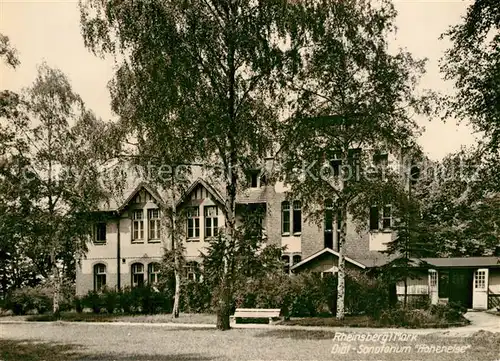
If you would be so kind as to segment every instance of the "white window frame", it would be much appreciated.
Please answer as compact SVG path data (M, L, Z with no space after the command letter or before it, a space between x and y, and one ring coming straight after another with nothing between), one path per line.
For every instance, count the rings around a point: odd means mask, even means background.
M474 274L474 289L478 290L482 290L486 289L486 271L482 270L477 270Z
M160 264L157 262L152 262L148 264L148 283L153 285L157 283L159 281L160 273Z
M98 291L102 289L106 286L107 276L106 269L106 265L101 263L100 263L93 265L94 286L94 291ZM100 279L100 282L97 281Z
M154 209L148 209L148 241L151 242L151 241L156 242L160 240L160 210L156 208L152 208Z
M204 209L204 223L205 229L204 227L205 234L204 232L204 237L207 238L217 237L218 235L218 207L216 206L205 206Z
M107 224L104 222L99 222L94 225L93 234L93 243L99 245L101 245L106 244L107 240ZM99 227L101 226L104 225L104 239L99 239L100 234L101 235L99 231Z
M199 263L195 261L190 261L186 263L185 268L186 278L189 280L197 282L199 279L200 274L199 273Z
M140 210L133 210L132 219L132 241L138 243L142 243L144 240L144 212L141 208Z
M370 232L391 231L393 226L393 210L391 204L387 204L382 207L374 206L370 206L370 213L368 221L368 227ZM377 209L378 216L378 220L377 222L378 228L375 229L371 227L372 225L371 209L375 208ZM385 226L384 222L388 220L390 226ZM389 215L386 214L386 209L389 209Z
M186 231L188 241L198 241L200 238L200 212L199 207L190 207L187 211L187 218L186 227L187 227Z
M290 235L292 222L291 221L291 209L290 202L288 201L283 201L281 204L281 227L282 235L284 236L288 236ZM285 224L289 225L288 226L288 230L285 230ZM284 217L286 213L287 217ZM287 220L284 219L287 218Z
M134 287L142 286L143 285L145 281L144 272L144 264L138 262L131 265L131 286ZM142 274L142 283L138 281L139 278ZM138 266L140 266L140 270L137 269ZM137 280L136 279L137 276Z

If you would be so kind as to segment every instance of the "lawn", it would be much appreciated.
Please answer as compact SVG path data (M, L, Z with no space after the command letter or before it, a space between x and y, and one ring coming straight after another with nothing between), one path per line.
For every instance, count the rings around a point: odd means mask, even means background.
M172 318L172 314L142 315L117 315L102 313L103 314L88 313L62 312L59 319L51 314L47 314L26 316L23 319L27 321L33 321L44 322L62 320L60 321L79 322L123 322L146 323L175 323L198 324L216 324L216 315L212 314L187 314L181 313L178 318Z
M301 326L313 326L336 327L360 327L377 328L396 327L394 328L403 327L396 324L388 324L381 322L381 321L365 315L359 316L346 316L343 321L333 317L315 317L293 318L292 319L279 322L278 324L294 326L296 325ZM423 324L418 327L405 327L408 328L442 328L464 326L470 324L465 318L459 322L445 322L435 323L435 322Z
M151 325L139 325L131 327L123 325L74 323L26 324L5 324L0 331L0 360L7 361L35 360L58 361L66 360L73 361L93 360L97 361L122 360L154 361L165 360L195 361L214 360L281 360L285 361L310 360L369 361L367 360L394 361L410 360L463 361L475 360L492 361L497 359L500 346L500 333L479 332L470 337L445 337L445 330L435 334L422 335L414 333L417 337L409 342L393 341L382 344L389 346L409 346L410 352L405 354L395 353L359 354L365 347L380 346L382 343L356 341L342 342L335 339L337 333L330 331L240 329L223 332L207 329L164 327L155 327ZM450 347L466 350L460 353L418 352L421 345L433 347ZM352 348L346 353L334 352L334 347L347 344ZM364 331L359 333L351 332L346 334L374 334ZM383 329L377 333L385 333Z

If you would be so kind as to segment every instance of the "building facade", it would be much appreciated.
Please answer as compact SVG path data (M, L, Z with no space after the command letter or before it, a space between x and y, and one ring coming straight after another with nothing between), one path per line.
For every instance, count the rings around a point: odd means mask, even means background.
M157 280L159 265L165 250L171 247L160 226L160 205L169 204L169 200L156 189L145 183L141 183L128 191L124 200L118 204L102 207L102 221L97 222L85 256L78 262L76 281L77 294L81 295L104 286L111 288L121 288L138 285ZM267 243L286 248L281 257L286 271L303 260L326 248L338 252L338 245L340 221L332 207L326 204L324 221L318 222L309 221L300 202L289 195L289 188L282 182L268 183L265 172L255 171L248 174L248 185L238 193L236 221L241 224L241 211L249 207L258 206L265 210L262 223ZM210 238L215 236L225 222L223 212L224 199L217 187L200 176L193 180L183 196L176 204L176 208L185 219L184 240L185 255L188 266L187 277L197 278L196 271L201 265L200 253L207 249ZM389 206L372 213L363 226L357 228L348 214L347 239L345 245L346 255L363 263L380 264L387 260L387 255L381 253L394 236L392 229L391 210Z

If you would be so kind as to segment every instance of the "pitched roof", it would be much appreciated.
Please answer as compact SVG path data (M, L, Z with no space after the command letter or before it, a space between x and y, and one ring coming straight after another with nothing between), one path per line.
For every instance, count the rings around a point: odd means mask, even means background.
M450 268L457 267L459 268L464 267L491 267L500 268L500 257L494 256L489 256L485 257L461 257L439 258L422 258L421 260L433 266L438 267L446 267Z
M159 194L156 190L156 189L144 182L140 182L135 188L129 195L122 204L118 207L117 207L116 211L120 212L124 209L140 190L144 189L150 193L155 199L158 202L163 205L165 204L165 203Z
M202 185L205 189L206 188L209 193L214 200L223 205L225 204L223 197L220 194L216 189L201 178L199 178L193 182L176 203L176 207L180 206L186 199L187 196L193 192L198 185Z
M299 268L305 264L310 262L324 254L327 253L331 254L337 257L339 257L339 253L329 248L325 248L322 250L317 252L291 267L291 271L292 270ZM349 257L345 256L344 255L345 260L350 263L355 265L363 269L367 268L366 267L365 265Z

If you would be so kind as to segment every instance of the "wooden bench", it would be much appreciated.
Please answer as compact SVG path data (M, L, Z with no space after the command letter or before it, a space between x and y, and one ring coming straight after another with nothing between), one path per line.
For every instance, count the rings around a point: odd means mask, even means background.
M279 309L256 309L240 308L236 308L234 315L231 316L231 324L236 324L236 318L268 318L270 325L274 319L279 319L281 310Z

